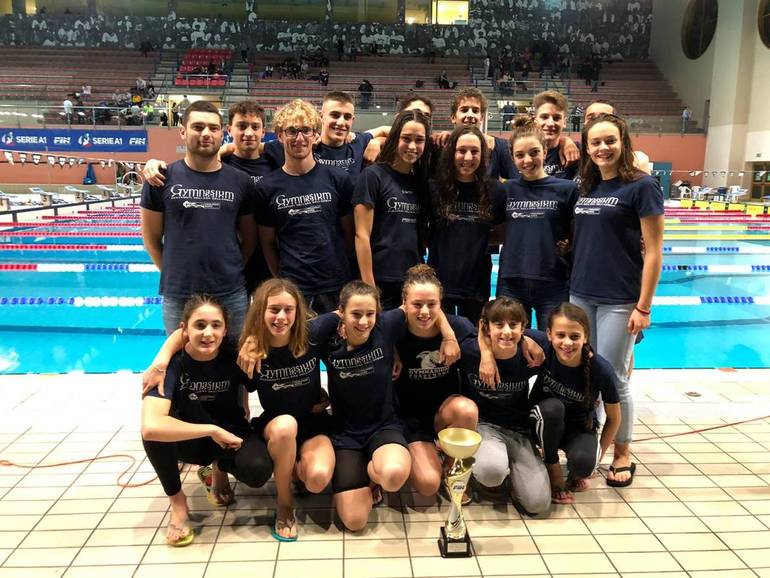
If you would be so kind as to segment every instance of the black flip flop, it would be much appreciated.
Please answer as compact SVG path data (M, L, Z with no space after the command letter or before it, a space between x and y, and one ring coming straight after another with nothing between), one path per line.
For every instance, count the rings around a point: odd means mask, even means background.
M623 481L617 481L606 478L606 485L613 487L626 487L632 484L634 477L636 469L636 465L633 461L629 466L617 467L617 468L611 465L609 467L609 471L615 474L625 472L630 472L630 476L627 480Z

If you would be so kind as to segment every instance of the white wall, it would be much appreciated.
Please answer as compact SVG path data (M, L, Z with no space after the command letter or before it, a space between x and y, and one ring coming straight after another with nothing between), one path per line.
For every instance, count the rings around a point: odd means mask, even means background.
M711 94L715 49L713 41L705 53L698 60L690 60L684 54L681 47L681 27L688 0L654 0L650 47L650 56L681 98L693 111L693 117L702 127L704 118L704 104ZM720 10L724 3L720 1Z

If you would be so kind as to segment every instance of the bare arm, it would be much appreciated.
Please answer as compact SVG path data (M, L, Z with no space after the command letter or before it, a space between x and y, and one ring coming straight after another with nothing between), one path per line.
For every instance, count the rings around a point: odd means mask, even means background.
M362 280L373 287L375 283L373 273L373 263L370 239L374 217L374 208L360 203L354 207L355 234L355 246L357 258Z
M619 403L611 404L605 403L606 421L601 433L600 440L601 453L600 460L605 454L609 446L613 443L621 422L621 412Z
M259 235L259 240L265 260L272 274L277 277L279 272L279 260L277 248L277 240L275 228L261 225L258 226Z
M158 187L163 186L166 180L165 176L161 173L161 169L166 169L168 164L164 161L156 159L149 159L145 164L142 170L142 174L145 179L150 185Z
M150 257L158 270L162 270L163 241L164 213L141 208L141 231L144 245Z
M141 433L144 440L162 442L175 442L210 437L223 448L238 449L242 442L240 438L213 424L195 424L184 422L169 415L171 404L170 400L154 397L147 397L143 399Z
M478 334L477 339L480 352L480 359L479 376L484 383L494 390L500 381L500 375L489 338L484 332L483 328L479 322Z
M391 127L390 125L383 125L366 131L370 134L375 138L387 138L389 135Z
M651 174L652 169L652 165L648 155L641 151L634 151L634 163L635 167L647 174Z
M641 218L641 231L645 249L642 275L641 292L635 309L631 314L628 324L628 329L630 333L636 334L650 325L650 315L641 313L638 309L645 311L650 311L655 291L659 280L662 263L662 253L664 222L663 215Z
M559 140L559 151L560 161L565 165L572 164L580 159L580 150L574 142L569 137L561 136Z
M442 337L442 341L440 349L440 361L445 365L451 365L457 361L460 357L460 348L456 336L447 319L443 311L439 310L436 321L436 327L440 330Z
M143 388L142 393L143 398L153 388L158 387L159 393L164 396L163 383L168 365L173 355L184 347L185 340L181 329L176 329L172 334L168 336L153 360L150 366L144 373L142 377L142 384Z
M238 224L240 240L241 240L241 252L244 266L249 261L258 243L257 232L257 226L253 215L244 215L239 217Z

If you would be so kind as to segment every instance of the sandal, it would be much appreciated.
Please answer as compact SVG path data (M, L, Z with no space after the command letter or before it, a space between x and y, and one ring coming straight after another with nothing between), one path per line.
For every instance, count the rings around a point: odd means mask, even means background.
M207 501L212 505L216 507L224 507L228 506L234 502L234 494L231 488L224 490L215 490L212 485L213 479L213 467L209 465L198 468L197 473L197 477L206 490Z
M587 478L574 478L570 476L568 478L566 487L567 491L574 493L577 492L583 492L589 489L590 485Z
M193 542L195 535L194 531L190 528L181 527L169 522L166 539L165 541L167 545L174 547L183 547L187 546ZM176 539L170 539L172 532L176 533Z
M293 515L290 518L284 519L279 518L277 512L276 515L271 532L273 538L281 542L295 542L298 538L298 533L296 519ZM279 532L288 529L289 531L289 536L282 536Z
M574 497L572 493L568 490L562 487L552 488L551 495L551 502L554 504L574 504Z
M373 485L371 488L372 498L372 506L375 507L381 504L384 499L381 486L377 485Z
M633 462L628 466L616 467L610 464L608 471L614 474L625 472L630 472L630 477L624 481L619 481L606 478L606 485L613 487L626 487L632 484L637 465Z

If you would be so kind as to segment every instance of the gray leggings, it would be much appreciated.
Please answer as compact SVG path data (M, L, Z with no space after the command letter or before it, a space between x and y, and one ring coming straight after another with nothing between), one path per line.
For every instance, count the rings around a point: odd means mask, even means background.
M495 487L501 485L506 477L510 475L515 500L530 514L539 514L549 510L551 503L551 492L548 474L541 458L536 452L532 442L528 436L488 422L479 422L477 432L482 436L482 442L475 456L473 475L482 486Z
M636 336L628 332L627 325L636 303L614 305L602 304L570 294L570 302L582 308L588 316L590 325L590 343L595 352L607 360L615 370L621 411L621 423L615 438L616 443L629 443L632 438L634 415L633 399L630 391L629 380L630 363Z

